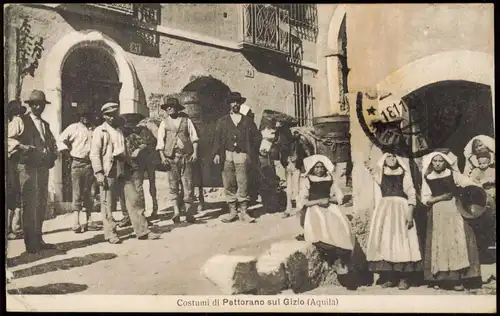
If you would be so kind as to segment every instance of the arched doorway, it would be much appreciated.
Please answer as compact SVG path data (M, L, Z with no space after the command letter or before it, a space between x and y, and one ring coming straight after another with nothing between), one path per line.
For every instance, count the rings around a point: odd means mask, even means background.
M115 62L107 52L99 48L85 47L77 49L70 53L63 65L61 74L62 90L61 126L63 130L71 124L78 121L78 117L76 114L76 109L83 105L89 106L94 113L99 113L101 106L105 103L110 101L119 102L119 97L122 84L119 80ZM63 196L63 202L67 202L71 201L71 171L70 166L71 162L69 157L64 157L62 162Z
M221 170L214 165L212 161L213 160L212 153L215 129L217 120L229 112L229 106L225 103L225 99L230 91L229 87L221 81L215 78L208 76L202 76L193 80L182 89L182 92L196 92L198 96L199 104L201 112L200 120L194 122L198 129L200 139L199 144L200 160L202 171L203 187L222 187Z
M422 118L426 126L422 131L429 147L434 148L449 148L458 158L458 166L461 171L466 163L462 153L466 145L474 136L481 135L494 136L491 87L484 84L461 80L447 80L430 84L415 90L403 97L406 104L413 110L414 115ZM457 126L450 135L441 136L443 129L451 130L448 126ZM452 114L447 118L446 113Z
M148 114L148 108L139 104L139 85L137 77L133 68L127 59L125 51L115 42L98 31L90 30L86 31L77 31L69 33L60 39L50 50L47 55L45 60L44 79L44 88L47 98L51 103L45 110L43 114L44 117L49 123L52 132L56 138L61 133L63 126L63 117L62 113L63 105L63 99L62 74L66 59L76 50L83 48L95 48L107 53L115 66L115 71L118 75L118 79L122 84L119 94L120 108L120 112L125 113L139 112ZM63 165L61 160L59 159L50 171L49 192L53 194L58 206L63 200Z
M319 115L344 114L347 112L345 95L348 91L347 80L348 71L347 60L347 17L345 5L339 5L336 9L332 17L328 31L327 38L327 42L329 53L326 58L328 94L329 106Z
M456 51L448 51L430 55L405 65L382 80L377 84L376 89L381 97L391 93L391 99L396 100L402 99L407 102L411 102L416 108L420 106L422 114L426 109L435 110L440 107L439 102L450 103L440 98L452 100L464 98L470 102L470 106L459 101L467 110L462 118L456 133L448 138L440 147L449 147L459 159L459 167L463 164L462 160L463 142L471 140L466 138L475 133L483 132L490 136L494 135L494 83L494 59L492 55L480 52L460 50ZM355 111L351 111L350 117L352 154L354 159L354 168L353 172L354 206L357 213L371 212L375 207L373 190L366 189L377 186L372 177L363 164L370 156L370 141L363 132ZM412 161L412 174L416 183L417 191L420 183L420 158L414 164ZM488 113L476 116L474 112L476 106ZM473 125L484 125L479 129L475 130ZM461 89L465 89L465 95L461 96ZM470 123L462 120L474 118ZM379 152L375 146L373 152ZM439 123L434 123L437 128ZM375 154L373 160L377 159ZM481 118L485 119L485 124ZM490 99L486 100L489 95ZM433 104L432 108L428 107Z

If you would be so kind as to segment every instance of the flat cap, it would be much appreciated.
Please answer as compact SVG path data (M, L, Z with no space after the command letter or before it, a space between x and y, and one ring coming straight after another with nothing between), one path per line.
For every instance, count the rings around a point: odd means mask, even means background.
M105 104L101 107L101 113L104 114L111 113L119 110L119 104L114 102L109 102Z

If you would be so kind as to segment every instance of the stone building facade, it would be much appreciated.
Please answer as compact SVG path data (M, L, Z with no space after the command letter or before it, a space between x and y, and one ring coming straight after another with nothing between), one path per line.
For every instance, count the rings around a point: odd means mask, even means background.
M470 103L461 132L450 137L446 145L458 151L471 136L481 133L493 136L494 130L492 111L494 113L493 10L490 4L379 4L375 5L307 4L300 5L240 4L34 4L9 6L5 12L5 27L7 90L8 99L15 99L17 90L16 43L15 29L26 19L31 23L33 35L44 39L44 50L34 77L25 76L19 97L24 100L34 88L44 90L51 103L44 114L56 136L71 120L72 107L81 102L100 104L105 97L119 100L122 113L137 112L147 115L159 115L158 105L162 97L185 90L210 90L203 106L214 110L226 90L239 91L256 114L256 123L260 121L263 109L278 110L301 118L303 124L310 124L313 117L336 114L350 115L351 151L354 164L353 176L354 206L359 213L374 208L373 196L368 189L371 179L362 165L370 153L370 142L361 129L355 109L358 94L371 97L391 94L391 99L420 99L424 108L439 108L440 95ZM62 200L63 168L60 161L52 171L51 182L56 199Z
M316 80L316 41L318 30L316 5L214 4L25 4L8 6L5 14L7 94L9 100L18 97L25 100L33 89L43 90L50 102L43 115L56 136L72 122L74 109L81 103L86 103L97 109L104 102L112 99L120 102L120 113L138 112L147 116L161 115L158 105L165 96L193 89L204 94L205 100L200 100L200 106L208 108L210 112L218 107L227 91L237 91L247 98L247 103L256 115L256 122L259 123L264 109L278 110L302 118L302 124L311 122ZM19 70L16 66L17 50L16 31L25 19L29 22L32 36L43 38L44 49L34 76L25 76L21 88L17 81ZM58 201L67 200L71 197L64 193L66 169L60 160L51 171L51 190Z

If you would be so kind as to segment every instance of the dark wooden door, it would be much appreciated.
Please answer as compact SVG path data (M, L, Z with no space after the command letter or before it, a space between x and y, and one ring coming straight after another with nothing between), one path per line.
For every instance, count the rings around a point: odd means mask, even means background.
M105 103L110 101L119 102L119 95L122 83L114 81L97 81L89 81L87 85L79 85L73 84L68 80L63 86L62 101L62 128L63 130L71 124L77 122L79 118L76 111L77 108L84 105L88 106L96 113L100 114L100 109ZM71 164L71 159L69 155L62 155L63 193L63 202L72 202Z
M100 108L107 102L119 102L119 95L121 90L122 84L121 82L101 80L95 80L90 82L90 87L91 95L90 93L91 100L90 100L92 108L98 113L100 112Z

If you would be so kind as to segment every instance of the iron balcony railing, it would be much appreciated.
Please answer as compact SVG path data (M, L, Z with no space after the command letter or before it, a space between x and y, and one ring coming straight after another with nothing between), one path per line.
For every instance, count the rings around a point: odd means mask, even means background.
M88 4L88 5L111 11L125 15L131 17L135 20L139 22L155 25L161 25L161 4L149 3L98 3L96 4Z
M242 46L247 45L254 46L282 53L289 57L297 58L297 43L303 40L312 41L316 41L318 31L317 18L317 9L316 4L241 4L242 28Z
M249 45L263 48L282 53L286 55L290 55L290 31L289 16L286 10L270 4L241 4L242 24L242 45Z
M133 15L134 11L134 4L130 3L97 3L93 4L89 4L89 5L102 8L105 9L115 11L124 14L129 15Z

